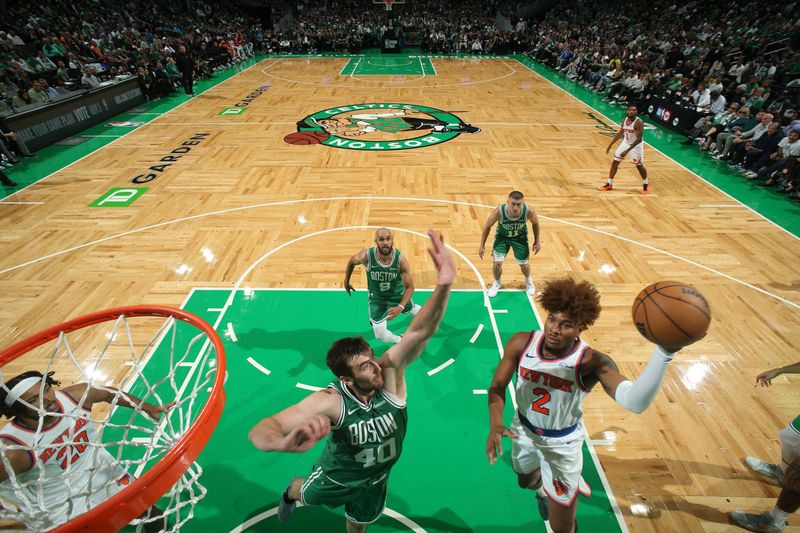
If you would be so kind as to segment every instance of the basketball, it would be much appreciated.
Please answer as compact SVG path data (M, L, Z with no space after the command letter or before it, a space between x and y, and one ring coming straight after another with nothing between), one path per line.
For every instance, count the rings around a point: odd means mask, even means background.
M632 315L635 326L642 335L650 341L664 347L683 347L701 339L706 335L711 319L711 312L708 302L695 288L677 281L661 281L645 287L635 298L632 308Z
M298 145L318 144L326 140L331 136L327 132L319 131L304 131L302 132L295 132L284 137L284 141L289 144Z

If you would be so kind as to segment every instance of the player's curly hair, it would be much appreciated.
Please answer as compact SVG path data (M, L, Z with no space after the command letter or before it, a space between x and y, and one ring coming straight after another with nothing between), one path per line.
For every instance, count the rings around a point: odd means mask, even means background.
M565 278L547 281L543 286L542 290L538 297L538 301L548 313L565 313L579 324L581 330L584 330L596 322L602 308L600 304L600 294L594 286L587 281L577 282L571 278Z
M363 336L340 339L334 342L327 353L326 360L326 364L337 377L353 377L351 369L349 365L349 361L360 354L370 353L372 349Z
M37 371L27 371L6 381L0 388L0 416L10 418L25 414L29 409L19 401L15 402L10 406L6 406L5 402L9 392L18 383L30 377L37 377L44 378L46 384L52 386L60 386L60 382L53 377L54 371L48 372L46 376Z

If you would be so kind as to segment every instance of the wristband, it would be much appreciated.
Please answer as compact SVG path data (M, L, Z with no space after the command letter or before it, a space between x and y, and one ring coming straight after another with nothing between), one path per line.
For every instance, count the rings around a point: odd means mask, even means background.
M396 305L402 309L400 310L403 310L404 312L405 308L402 304L398 304Z

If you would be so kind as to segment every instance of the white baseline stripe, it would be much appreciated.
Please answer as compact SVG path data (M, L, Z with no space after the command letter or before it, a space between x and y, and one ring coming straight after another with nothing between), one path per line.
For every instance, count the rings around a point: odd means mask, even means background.
M494 309L492 312L496 314L506 314L510 312L506 309Z
M452 358L449 359L449 360L435 368L427 372L428 375L431 376L439 372L454 363L456 361Z
M487 395L488 393L488 391L484 389L473 389L473 394L478 395Z
M270 375L271 371L266 368L255 361L252 357L248 357L247 360L250 364L260 371L266 375Z

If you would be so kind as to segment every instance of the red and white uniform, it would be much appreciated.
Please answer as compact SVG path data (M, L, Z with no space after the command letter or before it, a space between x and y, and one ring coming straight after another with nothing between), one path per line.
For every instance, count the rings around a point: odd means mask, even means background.
M90 419L90 410L78 405L76 400L63 391L55 391L55 397L63 414L58 423L47 429L28 428L16 422L11 422L0 429L0 436L6 445L12 446L16 444L25 448L34 463L30 470L15 475L17 486L9 479L0 484L0 496L31 512L42 517L42 526L48 528L54 527L80 515L120 491L133 480L102 445L95 428Z
M548 496L559 504L567 506L571 505L579 490L587 496L589 492L588 486L581 483L582 457L582 445L586 434L582 419L582 403L589 392L580 380L580 364L590 348L584 341L577 339L571 350L563 357L556 359L543 359L544 335L542 331L533 332L519 359L515 394L518 408L510 429L520 437L512 440L512 462L515 471L520 474L527 474L541 467L543 487Z
M635 142L638 137L635 130L636 122L642 120L637 116L630 124L627 116L622 123L622 127L624 135L622 142L615 152L614 159L616 161L622 161L623 157L621 154L625 151L629 149L631 145ZM635 146L628 154L632 163L636 164L643 163L643 142Z

